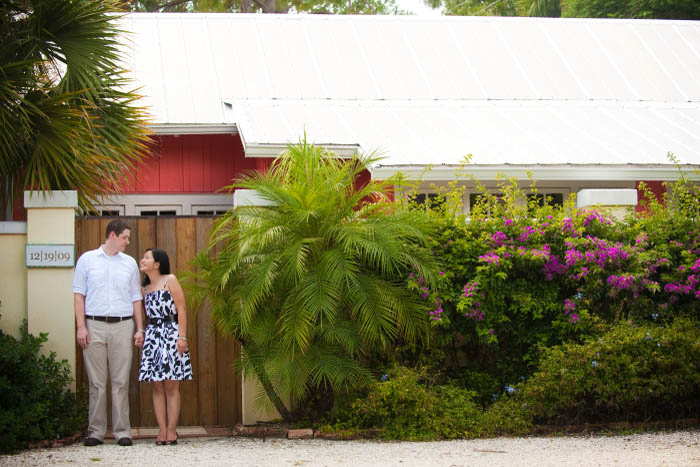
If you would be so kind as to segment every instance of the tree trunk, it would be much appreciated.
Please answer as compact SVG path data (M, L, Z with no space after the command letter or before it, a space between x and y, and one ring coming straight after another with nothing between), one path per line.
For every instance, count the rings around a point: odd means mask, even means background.
M280 414L284 422L289 422L294 421L291 412L286 407L274 388L265 371L261 368L256 368L255 372L266 393L267 396Z

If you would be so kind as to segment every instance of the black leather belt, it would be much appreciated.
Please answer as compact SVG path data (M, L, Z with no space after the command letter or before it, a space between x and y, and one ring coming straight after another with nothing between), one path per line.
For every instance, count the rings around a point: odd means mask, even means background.
M178 323L178 316L179 315L175 314L173 315L169 315L162 318L155 318L149 319L148 326L152 325L156 326L171 322L176 323Z
M85 315L86 319L105 322L110 323L114 323L133 319L133 316L116 317L110 316L103 316Z

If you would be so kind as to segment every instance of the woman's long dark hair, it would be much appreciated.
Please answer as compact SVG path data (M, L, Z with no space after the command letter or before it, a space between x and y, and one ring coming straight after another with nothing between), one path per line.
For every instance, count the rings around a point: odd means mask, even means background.
M145 252L151 251L155 262L159 263L159 270L160 274L165 275L170 274L170 267L169 258L166 252L163 250L155 248L149 248ZM150 280L148 275L144 275L144 278L142 282L142 286L145 287L150 284Z

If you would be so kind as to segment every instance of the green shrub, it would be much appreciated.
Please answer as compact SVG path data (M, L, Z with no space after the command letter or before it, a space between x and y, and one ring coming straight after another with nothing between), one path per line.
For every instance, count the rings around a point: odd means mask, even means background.
M539 368L531 378L521 385L517 400L526 405L536 423L562 424L615 421L635 421L697 417L700 406L700 330L694 321L678 318L670 327L648 326L637 326L627 323L615 325L599 339L590 339L584 344L568 343L545 350Z
M322 429L327 430L358 432L369 429L378 429L380 438L400 440L425 440L467 438L472 438L502 434L520 434L528 431L529 425L523 413L514 409L514 405L503 406L496 410L485 411L474 401L475 393L450 385L432 385L425 381L422 372L402 367L397 367L384 376L385 381L375 382L367 395L356 400L348 407L332 415L330 425Z
M55 352L47 356L40 353L41 345L47 341L47 334L43 333L37 338L26 331L26 324L20 329L21 335L19 339L0 331L0 395L0 453L14 452L23 448L31 441L55 439L75 434L84 425L86 411L83 403L77 402L75 394L66 387L72 380L67 361L56 361Z

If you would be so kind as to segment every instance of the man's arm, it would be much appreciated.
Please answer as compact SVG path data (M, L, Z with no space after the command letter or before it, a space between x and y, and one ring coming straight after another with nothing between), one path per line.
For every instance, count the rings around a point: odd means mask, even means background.
M136 331L134 335L134 344L138 347L142 347L143 345L145 333L144 332L144 320L143 315L142 300L138 300L133 302L133 315L136 326Z
M138 267L135 260L131 257L132 263L131 268L131 272L128 286L133 308L133 317L136 327L136 331L134 335L134 344L138 347L142 347L144 340L145 333L144 326L143 307L142 305L143 301L142 290L140 284L140 277Z
M86 327L85 312L85 296L79 293L74 293L74 309L76 320L76 339L81 348L85 349L89 343L89 334Z

